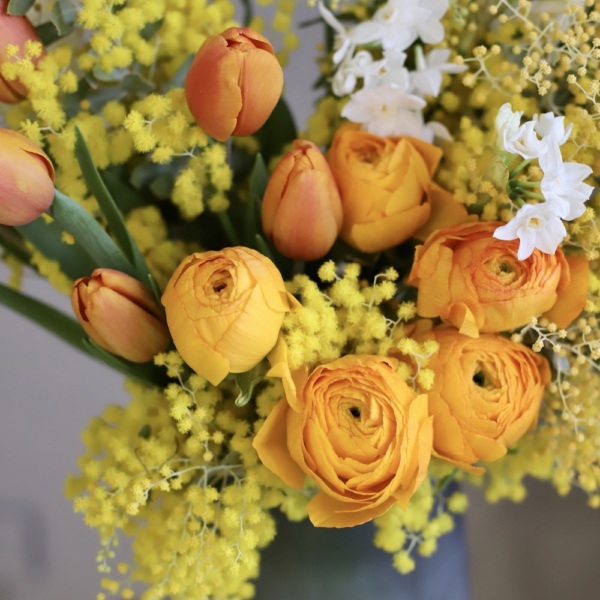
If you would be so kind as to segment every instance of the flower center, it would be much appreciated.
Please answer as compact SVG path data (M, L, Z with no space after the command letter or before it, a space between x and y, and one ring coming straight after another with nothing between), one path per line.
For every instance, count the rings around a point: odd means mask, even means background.
M356 419L360 419L361 415L361 410L358 406L353 406L349 408L349 412L352 417Z
M528 219L527 224L527 229L531 231L537 231L543 228L543 224L542 220L536 217L532 217Z
M223 296L227 296L231 290L232 280L230 272L226 270L218 270L213 273L210 278L208 284L209 289L212 293L211 295L220 297Z

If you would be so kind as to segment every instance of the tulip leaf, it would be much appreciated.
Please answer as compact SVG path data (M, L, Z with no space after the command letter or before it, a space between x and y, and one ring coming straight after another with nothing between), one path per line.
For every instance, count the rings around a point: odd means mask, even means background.
M130 234L122 214L109 191L95 165L88 147L82 134L78 127L75 127L76 143L75 154L89 189L96 198L109 227L117 243L133 267L139 279L145 283L146 275L149 270L140 251Z
M39 218L29 224L17 227L18 232L48 258L59 262L61 269L69 278L74 279L88 275L97 267L92 258L86 254L78 243L68 244L62 240L63 228L56 222L46 222L43 218Z
M25 246L23 238L15 228L2 225L0 225L0 245L11 255L17 258L22 264L29 264L31 254Z
M252 3L248 0L241 0L244 10L244 15L242 20L243 26L248 27L253 18L253 10Z
M275 262L272 250L269 246L267 242L260 234L256 234L254 239L257 250L274 262Z
M296 139L297 135L297 131L292 114L285 100L281 97L275 108L266 122L260 130L255 134L260 143L261 149L266 164L275 156L281 153L285 145Z
M34 298L12 289L5 285L0 283L0 303L40 326L77 349L89 353L86 349L83 340L84 333L79 323L62 312Z
M34 4L36 0L10 0L6 10L8 15L20 16L25 14Z
M249 197L246 206L244 221L244 238L247 246L254 246L255 236L260 233L262 229L259 224L261 219L261 203L268 180L267 170L261 154L257 154L255 161L250 177L250 184Z
M95 266L115 269L135 276L134 268L123 253L108 234L91 214L73 200L59 191L55 189L54 201L48 212L55 220L59 226L71 234L92 260Z
M135 363L126 360L114 355L97 345L94 341L89 338L83 338L83 345L87 352L110 367L122 373L126 376L154 386L163 387L169 383L166 376L153 362L141 363Z

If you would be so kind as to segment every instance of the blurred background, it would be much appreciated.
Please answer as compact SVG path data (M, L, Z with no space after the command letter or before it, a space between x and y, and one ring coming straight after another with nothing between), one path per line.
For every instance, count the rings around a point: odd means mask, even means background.
M0 600L84 600L96 598L101 576L95 570L96 532L86 527L62 493L66 475L76 469L76 460L82 449L80 430L109 403L127 402L120 375L76 352L12 312L0 307L0 379L2 383L0 405ZM471 585L471 600L585 600L598 597L600 582L600 514L586 506L584 495L575 493L560 499L550 486L531 481L529 497L521 504L487 504L478 489L468 489L470 504L465 523ZM287 71L286 94L301 125L311 111L313 97L310 88L318 73L313 61L321 32L316 26L302 31L302 49L294 55ZM25 279L25 291L70 312L69 302L30 272ZM299 22L316 14L299 3ZM7 281L7 270L0 265L0 281ZM438 597L424 597L417 600L447 600L443 593ZM382 563L390 562L388 554L380 553Z

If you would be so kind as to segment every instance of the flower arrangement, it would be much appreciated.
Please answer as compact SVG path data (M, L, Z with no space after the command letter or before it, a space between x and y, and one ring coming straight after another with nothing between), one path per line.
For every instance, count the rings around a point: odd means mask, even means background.
M241 18L230 0L93 0L45 2L0 0L0 97L4 127L0 131L0 239L12 281L0 285L0 301L126 375L131 401L125 406L108 405L84 432L85 451L66 486L76 511L100 534L101 597L133 598L141 583L141 598L251 598L262 551L276 536L274 511L319 527L350 527L374 521L376 546L389 553L400 574L415 569L415 555L430 556L467 506L465 495L447 484L464 481L482 487L488 500L523 499L528 475L551 483L560 495L581 487L592 507L600 506L598 395L600 284L595 185L600 164L599 96L600 4L594 0L487 0L356 0L314 4L314 19L327 33L319 62L321 98L301 135L282 96L286 58L300 41L290 28L295 2L278 2L269 36L253 2L243 2ZM73 318L17 291L23 265L30 265L72 299ZM133 564L115 566L115 547L122 536L133 537Z

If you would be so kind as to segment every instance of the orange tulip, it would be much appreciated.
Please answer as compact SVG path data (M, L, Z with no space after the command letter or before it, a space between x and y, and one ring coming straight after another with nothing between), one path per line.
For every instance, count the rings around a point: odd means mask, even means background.
M321 258L330 250L340 231L342 224L342 208L339 193L333 176L326 160L315 144L307 141L296 140L293 145L293 149L282 158L271 175L264 195L262 207L262 221L264 232L282 254L293 259L314 260Z
M116 270L99 268L92 273L91 277L81 278L75 281L71 297L72 308L84 330L92 340L107 351L133 362L140 363L150 361L158 353L166 349L170 341L169 331L163 321L160 310L148 289L137 279Z
M8 60L6 50L7 45L16 45L22 50L27 41L41 41L34 28L25 16L7 15L8 0L0 0L0 66ZM17 80L7 81L0 72L0 102L9 103L16 103L23 99L27 91L25 87Z
M269 41L261 35L249 28L232 27L217 35L208 37L199 50L191 66L185 82L185 88L188 106L199 126L211 136L220 141L224 141L232 135L247 136L258 130L265 122L273 110L281 94L283 86L283 73Z
M27 224L37 218L49 208L54 196L54 168L48 156L37 146L22 134L6 129L0 129L0 224L15 226Z

